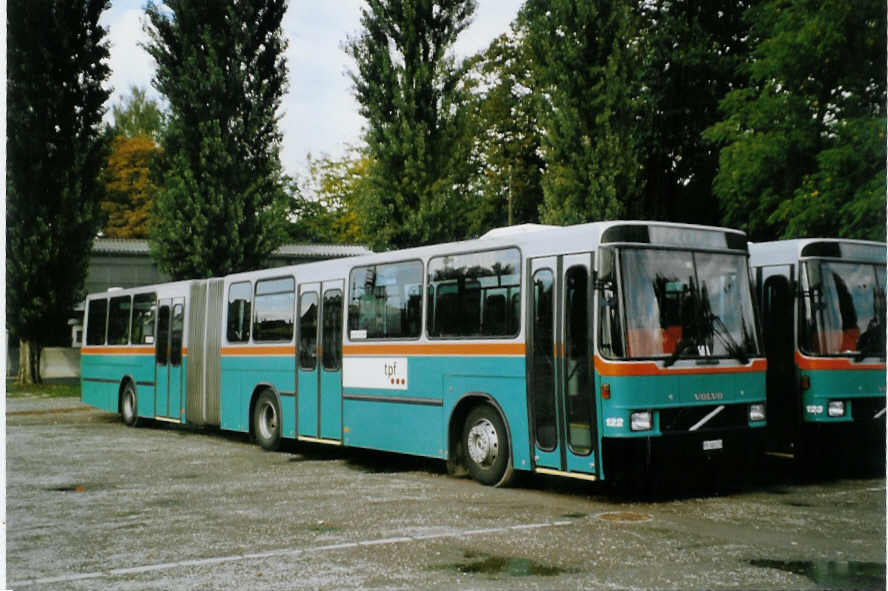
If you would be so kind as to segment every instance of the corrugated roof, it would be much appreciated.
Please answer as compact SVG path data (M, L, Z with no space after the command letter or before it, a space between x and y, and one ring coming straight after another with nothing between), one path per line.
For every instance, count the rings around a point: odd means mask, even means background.
M364 246L354 245L314 244L294 244L284 244L273 252L273 256L290 257L294 258L339 257L369 254L373 252ZM118 239L96 238L93 245L93 254L123 254L148 256L150 252L147 239Z

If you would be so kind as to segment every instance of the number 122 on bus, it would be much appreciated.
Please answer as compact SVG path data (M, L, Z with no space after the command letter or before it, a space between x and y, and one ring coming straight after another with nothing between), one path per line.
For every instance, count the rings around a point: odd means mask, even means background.
M723 228L648 222L600 222L567 227L523 226L494 230L479 239L88 295L82 356L82 398L87 404L119 414L128 426L151 419L248 432L264 449L275 450L283 438L433 457L487 485L504 485L520 470L591 480L643 475L657 463L722 461L742 472L738 459L750 459L759 448L766 423L765 362L751 294L746 237L742 232Z

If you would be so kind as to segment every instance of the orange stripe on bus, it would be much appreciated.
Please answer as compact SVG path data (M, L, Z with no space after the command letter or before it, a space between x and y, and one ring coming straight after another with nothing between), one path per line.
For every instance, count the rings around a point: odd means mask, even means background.
M525 352L525 343L473 343L459 344L453 343L451 344L378 344L344 345L343 350L344 355L421 355L433 356L438 355L493 356L523 356Z
M805 356L797 351L795 354L795 361L799 369L808 370L885 370L887 364L883 363L859 363L855 362L850 358L814 358Z
M752 360L750 364L745 366L716 366L669 368L661 368L655 361L632 362L610 362L596 355L594 362L595 368L600 375L609 377L622 376L654 376L677 375L706 374L733 373L764 372L767 368L767 361L763 359Z
M98 346L84 347L80 350L82 355L130 355L143 354L152 355L156 352L154 346L134 346L122 345L120 346Z
M253 356L276 355L295 355L295 345L290 344L286 345L266 346L236 346L222 347L220 351L221 356Z

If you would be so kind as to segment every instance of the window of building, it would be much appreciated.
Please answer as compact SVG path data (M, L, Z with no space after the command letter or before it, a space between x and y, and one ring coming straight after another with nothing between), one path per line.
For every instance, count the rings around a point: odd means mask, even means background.
M129 343L130 309L131 311L131 298L128 294L127 296L114 297L110 299L108 330L108 345L123 345Z
M292 340L294 329L294 301L295 281L292 277L258 281L256 285L255 308L255 315L253 327L253 337L255 341L273 341L284 342Z
M349 332L351 340L379 339L418 338L421 331L422 299L422 275L423 267L420 260L353 268L350 276L349 297Z
M502 250L431 258L428 266L429 288L428 332L430 337L500 337L517 336L520 329L520 252L514 248Z
M104 299L98 299L92 300L88 303L87 314L87 336L86 345L105 345L107 314L107 308L108 302Z
M154 293L146 293L144 294L136 294L133 298L133 307L131 327L131 341L133 345L146 344L154 344L154 338L155 307L156 297Z
M227 340L230 342L248 342L250 337L251 303L252 290L249 282L244 282L232 284L229 289L227 331Z

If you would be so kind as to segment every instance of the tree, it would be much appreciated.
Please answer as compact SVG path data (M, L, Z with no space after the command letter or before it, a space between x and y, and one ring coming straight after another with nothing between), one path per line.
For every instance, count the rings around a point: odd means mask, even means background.
M637 16L627 0L528 0L519 14L519 25L532 59L539 121L542 132L542 151L547 167L542 179L544 197L540 220L546 223L565 224L617 218L629 213L640 197L642 189L640 140L636 121L640 118L638 68L641 47L633 39L637 26Z
M308 175L301 184L301 190L295 194L292 214L295 219L290 231L290 238L297 241L342 244L357 244L369 241L363 230L363 219L360 211L361 203L366 201L363 196L368 184L369 158L358 150L354 150L339 160L326 157L319 159L308 158Z
M119 135L111 141L111 148L102 177L105 184L105 198L101 203L101 209L105 220L102 231L103 235L109 238L147 238L149 234L149 225L152 207L157 188L151 179L151 164L160 153L160 149L150 135L138 135L131 137L124 135Z
M165 114L157 101L148 97L145 89L132 85L130 89L130 95L123 98L120 103L112 106L113 125L111 130L116 137L121 135L132 138L138 136L149 136L158 142L162 138L165 125Z
M466 231L467 197L465 187L470 177L471 148L467 89L463 85L466 69L465 64L456 62L449 51L459 34L468 26L476 5L475 0L369 0L362 12L362 33L346 43L346 51L355 61L357 69L351 74L361 114L367 119L366 140L370 162L371 190L364 206L366 234L374 238L373 248L402 247L463 237Z
M872 0L850 3L837 0L771 0L748 11L754 47L748 69L751 84L731 91L720 103L723 119L706 130L705 138L722 146L714 189L722 202L725 224L743 228L754 241L797 236L832 236L885 239L885 110L886 16L883 3Z
M21 381L40 381L39 362L41 349L67 334L67 321L77 302L81 300L92 243L98 229L101 188L98 177L105 153L105 139L100 131L104 104L110 92L102 86L109 74L107 33L99 24L100 16L107 6L106 0L10 0L7 4L7 289L8 323L21 342Z
M545 166L541 153L542 138L537 118L532 72L527 47L514 30L495 39L477 59L476 70L480 86L486 90L478 96L476 142L480 200L471 217L471 234L480 234L494 227L538 221L542 195L541 177Z
M748 84L748 74L740 67L749 57L748 37L750 28L743 18L744 11L751 5L750 0L727 2L701 2L694 0L647 0L636 2L641 18L637 39L642 49L642 60L638 63L643 89L639 101L641 116L637 122L644 188L639 208L630 214L644 218L715 225L720 222L719 208L713 206L712 183L718 168L718 149L702 138L702 131L719 120L718 103L728 91Z
M150 1L147 7L149 41L145 48L158 64L153 85L169 102L169 117L163 141L162 172L154 208L155 223L150 227L152 256L173 278L204 277L257 268L286 237L287 181L280 166L280 136L277 113L286 85L285 47L280 23L287 7L284 0L214 0L198 3L181 0L167 0L165 9Z

